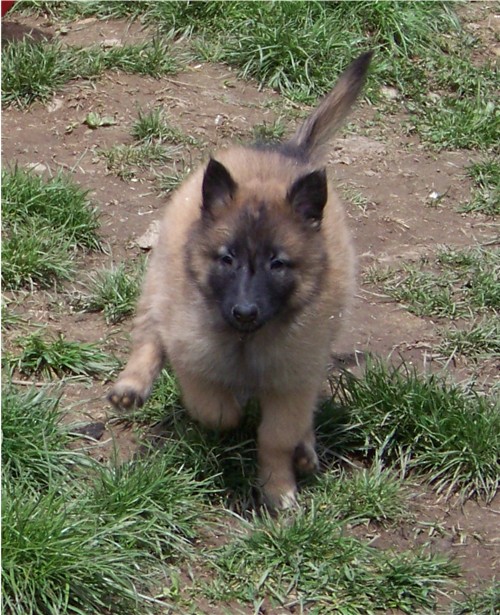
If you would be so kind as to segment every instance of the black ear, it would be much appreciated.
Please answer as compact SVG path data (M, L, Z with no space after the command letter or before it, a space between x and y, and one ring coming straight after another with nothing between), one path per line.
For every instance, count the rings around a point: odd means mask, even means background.
M324 169L312 172L297 179L290 188L287 197L294 210L306 221L314 228L319 228L328 196L326 171Z
M211 158L205 171L202 187L202 213L211 217L217 212L218 209L228 205L238 186L224 165Z

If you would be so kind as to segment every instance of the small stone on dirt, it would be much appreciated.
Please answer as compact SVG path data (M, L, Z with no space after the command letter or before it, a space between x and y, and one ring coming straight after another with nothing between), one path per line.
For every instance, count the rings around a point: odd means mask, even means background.
M102 437L105 430L105 424L102 422L94 422L96 423L91 423L75 428L72 432L80 435L89 437L95 440L100 440Z
M433 92L429 92L427 95L427 98L432 102L438 102L441 98L441 96L437 93Z
M119 39L113 38L109 38L111 39L105 39L101 44L102 47L105 48L122 47L123 45L122 41Z
M46 172L47 170L47 166L41 163L28 163L27 162L26 167L27 168L33 172L40 175Z
M154 220L149 226L145 233L138 238L135 243L140 248L144 250L149 250L153 248L157 243L159 234L160 224L160 220Z
M53 113L57 111L63 107L64 101L61 99L55 97L47 104L46 108L49 113Z
M400 93L396 88L388 86L382 86L380 90L382 96L388 100L396 100L400 97Z

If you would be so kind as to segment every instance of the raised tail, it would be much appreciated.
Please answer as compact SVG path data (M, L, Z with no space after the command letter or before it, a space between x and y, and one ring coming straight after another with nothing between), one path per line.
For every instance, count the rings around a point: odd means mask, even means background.
M361 55L349 65L339 78L333 89L326 96L317 108L298 129L287 144L295 150L300 152L303 157L314 163L322 163L326 155L326 147L348 114L364 84L368 69L373 53L370 51Z

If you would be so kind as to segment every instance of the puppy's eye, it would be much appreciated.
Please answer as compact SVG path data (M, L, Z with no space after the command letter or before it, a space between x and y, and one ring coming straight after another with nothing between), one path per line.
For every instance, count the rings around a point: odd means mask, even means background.
M232 255L226 253L226 254L220 256L219 259L220 262L226 265L232 265L234 261L234 259Z
M278 258L272 258L270 262L270 268L275 271L280 271L286 268L287 267L287 263L282 259Z
M233 265L235 259L235 255L230 251L227 248L223 247L225 248L221 248L218 252L218 262L224 265L229 266Z

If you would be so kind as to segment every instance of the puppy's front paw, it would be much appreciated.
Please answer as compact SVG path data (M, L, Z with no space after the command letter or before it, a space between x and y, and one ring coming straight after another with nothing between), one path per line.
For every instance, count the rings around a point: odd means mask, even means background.
M129 410L135 407L139 407L143 405L149 395L149 390L145 389L138 382L131 378L124 378L117 381L107 396L108 401L117 409L125 410Z

